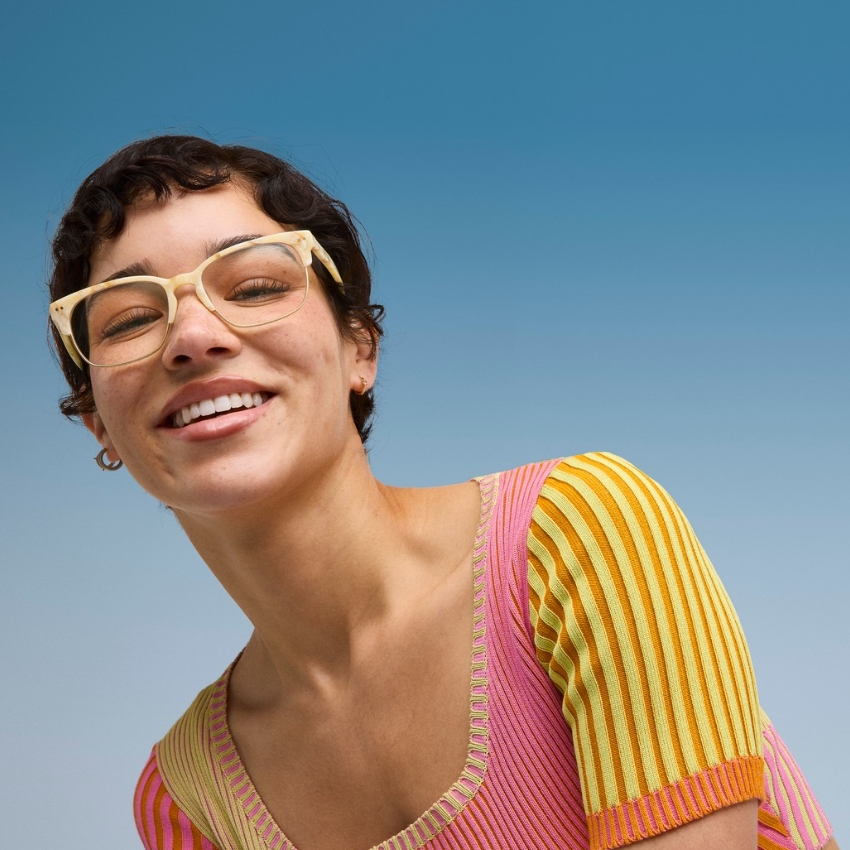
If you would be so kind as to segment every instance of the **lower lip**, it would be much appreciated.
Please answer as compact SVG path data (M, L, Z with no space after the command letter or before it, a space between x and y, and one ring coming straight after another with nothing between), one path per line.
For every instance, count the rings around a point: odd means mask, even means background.
M211 419L199 420L179 428L161 426L162 430L175 439L188 442L207 441L228 437L243 431L264 415L269 398L264 403L257 407L238 409Z

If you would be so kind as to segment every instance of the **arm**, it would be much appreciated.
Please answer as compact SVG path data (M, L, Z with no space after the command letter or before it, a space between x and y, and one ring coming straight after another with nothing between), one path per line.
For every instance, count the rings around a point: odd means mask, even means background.
M711 564L680 509L660 486L622 459L605 453L570 458L553 470L538 499L528 537L529 607L537 657L561 693L563 715L572 729L593 848L613 848L631 844L646 848L755 846L752 835L757 830L759 846L800 850L836 850L830 827L801 771L759 706L750 659L737 616Z

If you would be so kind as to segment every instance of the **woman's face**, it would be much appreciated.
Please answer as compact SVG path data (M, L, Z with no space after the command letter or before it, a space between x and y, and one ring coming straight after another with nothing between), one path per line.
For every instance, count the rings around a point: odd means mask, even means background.
M258 328L236 329L226 324L199 302L191 285L177 289L178 314L162 349L144 360L117 368L90 368L97 413L83 419L113 460L120 457L136 480L155 497L179 511L207 513L241 507L284 496L328 471L349 452L361 446L349 409L349 392L362 388L361 375L372 385L376 369L367 345L342 339L319 281L310 270L311 287L302 309L279 322ZM259 209L248 191L235 183L171 198L165 205L147 201L129 209L125 231L93 254L90 284L109 279L131 266L141 266L147 273L167 279L194 269L224 241L273 234L285 229ZM244 406L175 428L174 417L182 408L231 394L250 394L260 405Z

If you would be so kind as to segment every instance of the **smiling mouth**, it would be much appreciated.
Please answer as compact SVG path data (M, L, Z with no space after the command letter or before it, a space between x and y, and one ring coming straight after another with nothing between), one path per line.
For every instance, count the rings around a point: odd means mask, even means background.
M172 428L182 428L195 421L210 419L222 416L239 409L257 407L261 405L270 398L270 394L263 392L255 392L251 393L232 393L218 396L185 406L170 416Z

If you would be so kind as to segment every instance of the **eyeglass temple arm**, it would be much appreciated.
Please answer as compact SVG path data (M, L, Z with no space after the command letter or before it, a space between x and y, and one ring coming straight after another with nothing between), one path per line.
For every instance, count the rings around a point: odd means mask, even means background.
M344 290L344 284L337 268L333 260L330 256L311 234L311 243L310 247L312 252L316 255L329 272L334 280L339 286L341 290Z
M80 369L84 369L83 361L78 351L75 343L71 334L70 323L67 314L54 305L50 310L50 317L60 336L66 350L73 361Z

